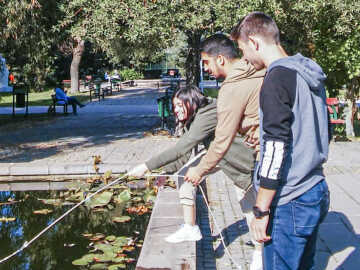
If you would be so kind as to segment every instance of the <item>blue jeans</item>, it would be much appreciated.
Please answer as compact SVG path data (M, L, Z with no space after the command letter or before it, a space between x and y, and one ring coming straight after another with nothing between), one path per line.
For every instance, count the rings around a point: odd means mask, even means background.
M295 270L299 269L304 270L309 270L314 269L314 258L316 245L316 241L319 225L325 217L329 208L329 194L328 187L324 179L300 196L284 205L277 206L271 209L270 219L268 228L268 232L271 236L271 240L264 245L264 255L263 257L265 270Z

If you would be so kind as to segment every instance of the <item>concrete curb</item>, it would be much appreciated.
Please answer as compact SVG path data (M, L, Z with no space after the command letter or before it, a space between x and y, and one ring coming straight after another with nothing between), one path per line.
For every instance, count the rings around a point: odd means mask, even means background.
M0 177L9 176L41 176L50 175L90 175L98 173L102 174L110 170L115 174L124 173L137 164L133 163L105 163L97 164L98 169L99 168L98 172L96 172L93 164L40 164L16 163L5 163L0 165Z

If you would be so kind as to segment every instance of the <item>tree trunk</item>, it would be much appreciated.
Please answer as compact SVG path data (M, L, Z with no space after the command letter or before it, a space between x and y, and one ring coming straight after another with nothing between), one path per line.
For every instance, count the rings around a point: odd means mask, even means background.
M186 85L195 84L197 87L200 81L200 61L201 57L200 54L201 32L190 32L192 33L187 33L188 51L188 52L185 65L186 73Z
M70 92L72 93L75 93L79 91L79 67L81 60L82 55L84 51L84 40L77 40L77 46L74 48L73 53L73 57L70 69L71 84L71 88Z
M357 97L359 93L359 86L360 82L358 77L356 77L351 80L350 85L348 89L347 96L347 107L345 111L344 110L345 116L346 132L346 136L349 137L353 137L355 136L354 127L354 121L355 115L357 111L357 107L356 103Z
M346 134L346 137L353 137L355 136L354 132L353 119L353 101L351 100L347 100L347 105L344 111L345 115Z

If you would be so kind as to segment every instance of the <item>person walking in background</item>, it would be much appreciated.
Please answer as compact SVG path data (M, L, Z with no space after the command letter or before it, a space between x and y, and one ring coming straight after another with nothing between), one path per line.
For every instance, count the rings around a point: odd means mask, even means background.
M319 65L310 59L298 54L289 57L280 43L279 30L272 18L262 12L251 12L234 27L231 37L236 40L246 59L253 64L256 69L268 68L260 94L260 125L261 129L260 144L260 161L257 171L258 177L255 183L258 190L256 202L254 209L255 218L251 226L256 240L264 244L264 266L265 270L282 269L314 269L314 258L316 241L319 225L325 217L329 208L329 193L323 171L323 163L327 161L328 151L328 120L324 82L326 77Z
M77 115L77 106L80 106L78 107L83 108L85 105L80 102L79 102L77 98L73 96L67 96L66 91L65 91L58 87L56 87L55 90L56 100L61 100L71 105L72 105L73 113L75 115Z

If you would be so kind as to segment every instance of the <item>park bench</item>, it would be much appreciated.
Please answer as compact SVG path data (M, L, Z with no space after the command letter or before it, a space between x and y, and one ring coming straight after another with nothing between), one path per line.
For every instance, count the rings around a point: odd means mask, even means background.
M137 86L137 85L134 80L129 80L122 82L122 84L129 87L133 87Z
M330 123L335 125L338 124L345 124L345 120L341 119L339 116L339 100L336 98L327 98L326 101L329 114L330 118Z
M111 87L119 92L120 92L122 88L121 85L121 81L118 79L110 79L110 81Z
M104 92L102 88L101 90L101 85L99 84L90 83L89 86L90 102L92 101L92 98L98 98L100 103L101 98L104 99Z
M62 99L57 99L55 94L53 94L51 95L52 101L52 105L50 105L48 109L48 113L53 113L55 116L56 112L56 106L62 106L63 108L63 113L66 114L68 113L68 102L66 100Z

